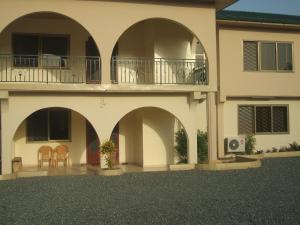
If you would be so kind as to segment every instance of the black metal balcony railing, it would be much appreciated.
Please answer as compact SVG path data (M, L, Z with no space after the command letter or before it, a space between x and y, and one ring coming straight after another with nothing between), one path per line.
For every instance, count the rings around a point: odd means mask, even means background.
M0 82L20 82L55 83L99 83L101 80L101 66L100 57L86 56L72 56L36 55L0 55Z
M132 84L176 84L199 85L208 85L208 71L207 60L201 59L177 59L155 58L133 58L113 57L111 64L112 73L111 78L114 83Z

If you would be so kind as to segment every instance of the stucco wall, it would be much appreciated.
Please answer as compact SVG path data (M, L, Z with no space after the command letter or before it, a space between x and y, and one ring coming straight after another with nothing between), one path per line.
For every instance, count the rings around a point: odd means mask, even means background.
M26 121L22 122L16 133L14 137L14 155L17 157L22 157L23 165L28 166L37 166L37 153L39 148L43 145L48 145L54 148L60 144L64 144L69 147L70 155L70 164L86 164L86 133L85 124L86 122L84 118L76 112L72 111L71 116L71 140L67 142L57 142L53 141L49 142L27 142L26 133Z
M70 19L66 18L50 18L52 19L43 18L43 15L41 13L41 18L37 17L29 17L21 18L15 21L3 30L0 34L0 54L6 54L11 53L12 51L11 35L15 33L49 34L68 35L70 36L70 55L85 56L85 42L88 40L89 34L81 25Z
M30 0L26 1L14 0L10 1L6 0L1 2L0 16L1 14L0 32L10 23L21 16L35 12L55 12L68 16L78 22L90 32L96 43L99 48L102 60L103 83L110 83L110 61L112 52L115 45L120 36L132 25L140 21L151 18L165 18L183 24L199 38L207 53L210 65L210 90L216 90L217 84L216 32L215 17L215 6L212 4L204 4L194 8L194 5L185 6L174 4L155 4L151 3L143 4L131 2L111 1L78 1L62 0L58 2L49 0L45 1L39 1L39 5L35 0Z
M300 51L300 47L299 32L294 31L274 30L262 30L258 28L254 29L238 28L223 28L221 27L219 31L220 71L220 87L221 95L228 96L300 96L300 90L297 84L300 82L298 61L300 57L299 53ZM243 66L243 40L250 41L271 41L292 42L294 47L294 72L278 73L280 72L245 72Z
M152 23L149 21L145 21L136 24L131 27L125 32L122 35L118 41L118 56L123 57L148 57L152 58L154 54L154 47L153 30Z
M198 124L196 124L198 130L205 132L207 131L207 107L206 100L204 100L199 103L198 103L196 108L197 112L198 120L194 121Z
M132 57L140 60L158 58L162 61L131 61L119 63L117 68L118 76L118 81L128 81L133 83L138 82L138 79L148 82L154 81L159 83L162 79L162 82L176 82L177 78L176 73L182 70L181 66L190 68L186 73L187 77L195 66L194 62L190 60L190 64L186 64L186 62L182 62L166 61L171 59L195 59L195 51L192 47L194 38L194 34L192 33L182 25L176 23L169 20L161 19L151 19L136 24L131 27L122 35L118 41L118 57ZM196 52L200 54L205 52Z
M174 164L174 134L175 118L168 113L157 109L148 109L142 111L143 119L143 155L144 167L151 166L163 166L171 164Z
M120 122L120 163L132 163L146 167L157 166L165 166L170 164L174 164L174 146L175 118L173 115L160 109L152 108L143 108L132 112L125 116Z
M136 164L142 166L143 166L143 142L142 119L137 112L138 111L133 111L135 112L130 113L120 120L119 125L119 159L121 164L124 163Z
M188 58L192 57L193 59L191 48L191 44L193 40L194 35L184 27L175 23L170 23L172 22L164 20L155 23L155 57L162 58L180 59L184 58Z
M134 110L140 108L149 107L160 108L170 113L180 120L186 130L187 134L189 138L188 143L189 147L188 154L190 163L195 163L197 160L197 146L196 136L198 120L200 120L201 115L196 114L196 110L190 104L196 104L196 100L192 103L189 99L189 95L183 94L158 94L154 95L144 94L128 94L122 93L116 94L102 93L94 94L96 93L85 94L63 93L11 93L8 100L1 100L2 143L2 165L5 173L11 171L11 160L14 156L12 143L13 137L17 129L26 117L39 109L51 107L62 107L71 109L77 112L87 119L94 127L101 141L109 138L114 127L125 115ZM80 129L85 126L81 125ZM140 142L137 146L141 146Z
M0 54L12 54L13 51L12 46L12 34L24 34L66 35L70 41L69 51L70 56L77 56L77 57L70 60L69 59L67 64L73 69L65 69L61 70L57 69L49 69L51 70L32 68L14 68L12 62L11 58L0 57L0 77L1 81L16 81L20 80L25 81L33 80L38 81L44 81L48 80L49 82L70 81L80 79L85 80L86 67L85 66L85 59L78 56L86 56L86 41L88 40L89 34L81 25L67 18L59 18L55 17L50 19L44 17L41 15L34 17L26 17L15 21L6 28L0 35ZM51 59L50 63L55 63L55 61ZM41 64L41 60L39 60L39 64ZM22 77L18 76L22 73ZM35 59L31 59L32 62Z
M300 120L299 116L300 112L300 100L277 100L263 101L251 100L253 101L238 100L234 101L232 100L228 101L224 104L224 138L230 137L234 137L238 136L238 105L248 104L250 105L254 104L255 105L268 105L272 104L287 105L289 106L289 134L258 134L255 136L257 141L256 149L263 150L272 149L273 146L279 148L283 146L287 146L294 141L300 143Z

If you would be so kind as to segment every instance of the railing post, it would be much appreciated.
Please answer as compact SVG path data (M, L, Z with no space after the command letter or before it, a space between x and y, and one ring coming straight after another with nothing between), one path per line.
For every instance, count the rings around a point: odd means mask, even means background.
M162 58L160 58L160 84L162 84Z
M100 85L102 81L102 77L101 74L102 76L101 67L101 57L98 57L97 61L98 63L98 75L99 83Z
M116 83L116 79L115 68L116 57L114 55L111 60L111 77L112 83Z
M64 83L83 83L88 77L95 81L102 83L102 65L100 57L91 57L86 56L82 57L67 57L61 56L58 64L57 56L53 57L45 55L31 56L9 55L0 55L0 81L17 81L18 77L14 76L15 72L24 67L28 70L28 73L24 73L22 78L18 78L20 82ZM172 83L177 84L209 85L209 80L207 59L175 59L153 58L119 58L114 56L109 60L110 72L110 79L112 83L139 83L143 84L150 83L159 85ZM134 80L134 71L136 76L136 80ZM109 79L106 75L104 79ZM107 65L104 69L108 70Z
M48 56L46 56L47 61L46 59L47 64L46 62L47 67L46 65L47 68L46 69L46 82L48 85L49 75L48 71L49 73L48 68ZM43 66L44 62L43 61L45 56L42 56L42 69L43 71Z

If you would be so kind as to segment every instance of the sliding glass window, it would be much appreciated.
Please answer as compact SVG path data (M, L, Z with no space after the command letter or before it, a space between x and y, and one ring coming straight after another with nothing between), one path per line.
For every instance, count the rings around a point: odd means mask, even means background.
M276 42L254 41L244 41L243 45L244 59L244 71L270 71L285 72L289 72L293 71L293 44L285 42Z

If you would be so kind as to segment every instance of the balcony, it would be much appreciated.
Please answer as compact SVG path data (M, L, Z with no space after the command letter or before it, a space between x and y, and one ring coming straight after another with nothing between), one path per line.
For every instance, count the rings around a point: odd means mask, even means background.
M83 83L100 83L101 79L101 62L100 57L90 56L67 56L43 55L2 55L0 57L0 82L21 82L44 83L70 83L74 84Z
M112 72L111 78L113 83L122 84L145 84L168 85L174 84L191 85L208 85L207 60L203 59L178 59L156 58L137 58L129 57L131 58L121 57L113 57L112 60L111 70Z

